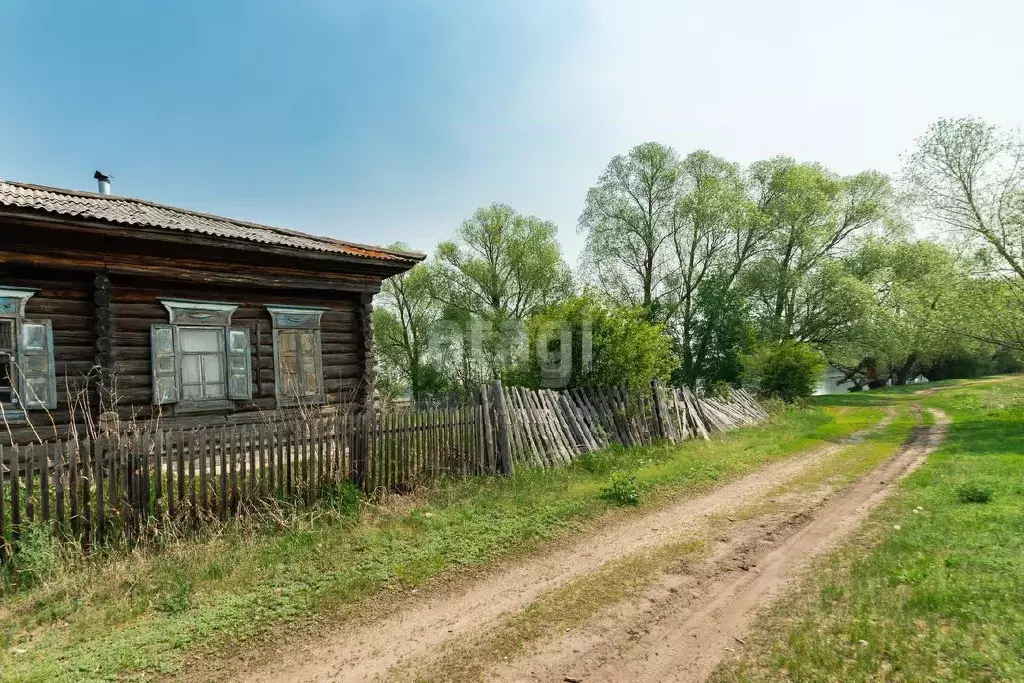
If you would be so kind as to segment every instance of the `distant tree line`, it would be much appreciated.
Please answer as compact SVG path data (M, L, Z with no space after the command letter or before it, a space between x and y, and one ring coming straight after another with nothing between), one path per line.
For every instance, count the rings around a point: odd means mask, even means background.
M526 386L642 385L653 378L702 390L744 383L789 399L808 394L828 363L857 386L905 383L920 374L935 378L1018 370L1024 347L1024 146L1016 132L1003 131L974 118L938 121L917 141L898 179L871 170L843 177L816 163L777 157L743 167L701 149L682 157L671 147L651 141L613 158L586 195L578 226L586 244L575 273L563 259L554 224L498 203L480 209L418 267L385 282L374 315L381 393L427 403L463 398L491 377Z

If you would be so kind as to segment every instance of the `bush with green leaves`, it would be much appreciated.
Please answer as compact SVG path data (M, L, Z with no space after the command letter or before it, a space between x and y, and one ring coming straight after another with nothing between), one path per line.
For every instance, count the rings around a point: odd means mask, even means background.
M618 472L613 475L609 484L601 490L602 497L612 502L622 505L635 505L639 504L640 492L638 482L636 476L628 474L624 472Z
M791 402L809 397L819 382L826 367L826 361L822 353L809 344L790 340L779 342L763 342L757 345L751 353L743 356L743 376L744 383L754 387L757 392L763 396L772 396Z
M961 484L956 487L956 496L958 501L965 504L982 504L990 502L994 495L994 491L992 487L975 482L967 482Z
M532 387L615 387L626 386L633 390L646 389L653 378L668 381L679 362L672 349L672 342L663 325L650 322L642 309L615 306L586 293L544 309L531 317L526 326L529 341L528 358L504 372L502 378L508 384ZM571 349L562 349L563 340L571 340Z

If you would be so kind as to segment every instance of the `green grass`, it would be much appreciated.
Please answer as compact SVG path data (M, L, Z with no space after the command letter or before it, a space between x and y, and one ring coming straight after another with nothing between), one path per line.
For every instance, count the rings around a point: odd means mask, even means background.
M169 542L165 548L80 561L63 560L60 567L34 587L13 592L9 579L0 606L0 680L94 680L180 672L187 658L190 670L206 653L226 654L255 646L270 634L280 638L283 628L309 628L319 620L336 624L372 611L365 602L401 601L401 592L435 577L455 579L461 574L537 549L559 537L664 503L675 496L694 494L796 452L835 440L876 421L882 412L876 407L811 408L783 413L769 425L718 436L710 442L689 442L680 446L613 450L588 456L571 468L546 471L523 470L510 478L485 478L450 482L428 492L383 505L367 504L358 515L324 509L254 529L226 528L201 541ZM640 505L622 507L601 495L617 471L635 476Z
M931 396L917 397L924 405L938 407L954 418L944 446L932 455L867 522L850 544L829 556L793 593L779 602L758 623L742 658L723 667L716 677L725 681L811 681L832 680L965 681L1024 680L1024 381L1016 377L1010 381L957 386ZM906 391L871 395L873 404L914 400ZM852 406L847 396L836 402Z

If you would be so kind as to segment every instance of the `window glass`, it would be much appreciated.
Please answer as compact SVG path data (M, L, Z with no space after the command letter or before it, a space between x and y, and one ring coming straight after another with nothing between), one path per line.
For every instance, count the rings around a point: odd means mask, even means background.
M9 404L14 403L15 399L13 379L16 376L13 368L13 357L10 353L0 352L0 402Z
M45 326L37 324L26 323L22 325L22 342L24 350L43 350L45 342Z
M294 398L318 396L320 387L319 377L316 367L316 333L311 330L280 330L278 334L280 371L283 394Z
M180 331L181 350L186 353L193 352L209 352L218 353L223 352L223 339L221 330L214 328L192 328L182 327Z
M226 399L226 383L224 357L224 335L222 329L180 327L179 332L179 344L181 352L181 386L183 399Z
M173 336L172 329L168 327L164 327L156 330L154 335L156 350L161 354L173 354Z
M13 352L14 350L14 320L0 320L0 351Z
M248 336L243 330L231 330L229 334L231 347L231 352L247 352L249 347L248 342Z

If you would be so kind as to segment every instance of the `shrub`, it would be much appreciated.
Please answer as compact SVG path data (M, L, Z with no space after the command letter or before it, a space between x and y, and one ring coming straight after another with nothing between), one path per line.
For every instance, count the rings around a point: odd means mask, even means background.
M759 344L752 353L743 356L743 379L764 396L774 396L790 402L809 397L813 392L825 369L827 363L822 353L806 343L788 340L780 343L768 342Z
M668 380L679 362L673 352L671 339L662 325L651 323L642 309L616 306L586 293L547 308L532 316L525 327L529 338L528 358L502 372L502 378L507 384L532 387L564 387L626 386L634 390L647 390L651 379ZM589 364L585 362L583 339L588 333L591 339ZM562 349L563 335L571 341L571 349ZM546 349L543 340L548 339Z
M956 497L960 503L968 504L972 503L977 504L983 504L991 501L994 494L994 490L988 486L974 482L968 482L956 486Z
M621 505L638 505L640 493L636 477L622 472L613 475L609 485L603 488L601 492L604 498Z

